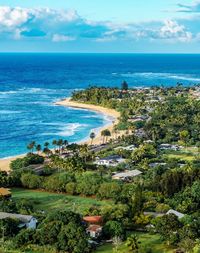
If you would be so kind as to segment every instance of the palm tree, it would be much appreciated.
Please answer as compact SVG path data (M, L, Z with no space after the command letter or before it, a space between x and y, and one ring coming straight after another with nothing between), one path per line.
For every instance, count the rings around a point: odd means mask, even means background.
M57 144L59 148L59 153L60 153L62 145L63 145L63 140L61 139L59 139L57 143Z
M50 145L49 142L45 142L44 145L44 147L48 149L49 145Z
M134 253L138 253L139 251L139 244L138 239L136 235L131 235L131 236L127 238L126 244L127 248L128 246L129 252Z
M33 141L27 145L27 149L31 150L31 152L32 154L36 143L34 142L36 141Z
M52 143L53 146L54 144L54 153L56 151L57 141L58 140L53 140Z
M40 152L42 148L40 144L39 143L36 147L36 149L39 155L39 151Z
M93 132L91 132L90 136L91 142L91 146L93 142L93 141L96 136L97 135Z
M105 137L106 139L106 143L108 141L108 137L112 136L111 135L111 133L109 129L104 129L106 130L102 130L101 135L102 137L103 135L103 144L105 141Z

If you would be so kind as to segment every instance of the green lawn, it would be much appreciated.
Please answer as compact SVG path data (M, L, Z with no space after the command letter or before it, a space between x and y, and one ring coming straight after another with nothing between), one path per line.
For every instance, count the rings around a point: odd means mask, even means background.
M174 158L183 160L188 161L192 161L199 155L198 148L196 147L186 147L181 150L179 151L167 151L163 152L163 156L169 158Z
M35 202L34 203L35 209L38 210L51 211L57 209L66 210L70 210L83 214L83 215L87 213L89 208L93 206L98 206L98 207L112 204L112 201L99 201L95 199L91 198L87 198L76 196L71 196L64 194L51 193L39 191L29 190L16 188L12 188L12 195L14 200L23 199L28 199Z
M164 245L160 239L159 235L153 235L146 233L134 233L137 234L140 245L143 249L144 246L146 249L149 248L152 250L152 253L172 253L174 252L173 249L168 248L166 245ZM107 244L100 247L95 251L98 253L113 253L113 248L112 244ZM124 245L126 244L124 242L119 248L118 252L122 253L126 253L128 252L128 248Z

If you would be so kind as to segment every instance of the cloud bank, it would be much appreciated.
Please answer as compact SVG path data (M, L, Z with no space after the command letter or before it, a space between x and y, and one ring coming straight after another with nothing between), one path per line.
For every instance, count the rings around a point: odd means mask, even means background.
M174 20L170 19L137 23L120 24L109 22L93 22L82 17L74 10L60 10L48 8L24 8L18 7L12 8L8 6L0 6L0 40L17 40L19 41L40 40L48 41L52 43L73 43L76 41L91 41L97 43L109 43L115 41L126 41L130 42L137 41L160 41L168 43L188 43L192 41L199 40L200 36L198 30L193 29L193 23L200 19L196 17L190 19L190 23L186 20L182 19L178 20ZM197 2L189 6L189 5L178 4L179 10L177 11L195 13L200 12L200 3Z

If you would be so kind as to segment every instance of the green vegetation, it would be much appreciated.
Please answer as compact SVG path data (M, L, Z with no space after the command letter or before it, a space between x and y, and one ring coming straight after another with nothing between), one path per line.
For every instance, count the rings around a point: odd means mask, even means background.
M159 253L163 252L168 253L173 253L174 251L173 249L165 245L158 235L153 234L141 233L136 232L137 233L133 233L136 234L138 238L140 248L142 248L144 253L146 252ZM98 248L96 252L99 253L113 253L113 250L115 246L111 244L107 244ZM118 252L122 253L126 253L128 252L128 248L125 243L122 243L122 245L120 245ZM149 250L151 249L152 251Z
M111 240L113 244L105 244L98 248L96 252L135 252L139 253L162 252L172 253L175 249L180 249L184 252L193 253L199 252L200 224L200 148L200 101L192 97L193 92L199 87L188 88L179 86L172 88L128 89L128 84L124 81L121 89L91 87L87 90L75 92L71 98L75 101L94 104L116 109L120 112L119 124L114 126L113 131L105 130L101 133L103 141L102 145L86 145L70 144L65 140L56 140L52 142L54 150L49 149L49 142L42 145L31 142L28 146L29 153L25 158L14 161L10 167L14 170L9 174L0 172L0 187L7 187L12 188L13 195L11 200L1 198L1 211L34 215L39 221L37 231L16 230L16 224L6 220L4 226L12 230L7 229L4 244L7 250L6 243L11 242L22 250L27 249L40 252L42 247L49 242L49 252L60 252L64 251L72 253L94 252L96 243L87 244L88 239L103 243L107 240ZM90 215L101 216L103 225L101 233L94 238L93 234L89 236L85 233L90 224L83 224L82 215ZM92 144L95 137L95 133L91 133L90 138ZM72 225L68 218L68 215L75 220ZM123 177L119 172L128 173ZM52 220L53 215L58 218ZM78 236L74 232L78 230ZM77 248L75 242L79 242Z
M91 198L87 198L75 196L71 196L64 194L49 193L47 192L36 191L13 188L12 191L13 196L13 200L17 202L21 199L30 200L34 205L35 210L37 210L52 211L56 209L61 210L69 210L77 212L85 215L89 212L90 208L94 207L98 207L110 205L113 202L109 201L99 201L95 199Z

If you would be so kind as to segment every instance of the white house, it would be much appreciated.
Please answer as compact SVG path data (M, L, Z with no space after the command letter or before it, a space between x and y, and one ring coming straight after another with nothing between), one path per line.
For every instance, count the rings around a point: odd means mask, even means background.
M118 173L112 176L112 179L117 180L121 180L126 181L138 176L142 174L142 172L136 169L137 170L125 171L127 172Z
M172 150L176 151L180 150L180 147L178 145L168 144L161 144L160 146L160 150Z
M91 225L86 229L87 235L88 233L90 237L93 238L98 238L102 233L102 231L103 227L99 225Z
M167 215L172 214L176 215L179 219L183 218L185 215L175 210L171 209L166 213Z
M101 159L97 159L95 163L95 164L99 165L108 166L112 166L114 167L124 162L125 162L125 158L124 160L121 156L115 155L111 155L113 156L109 156Z
M37 219L30 215L14 214L12 213L0 212L0 220L7 219L5 218L15 219L20 221L19 227L21 228L24 227L32 229L36 229Z
M123 150L132 151L136 149L136 146L135 145L132 145L124 147L122 146L116 147L115 150Z

